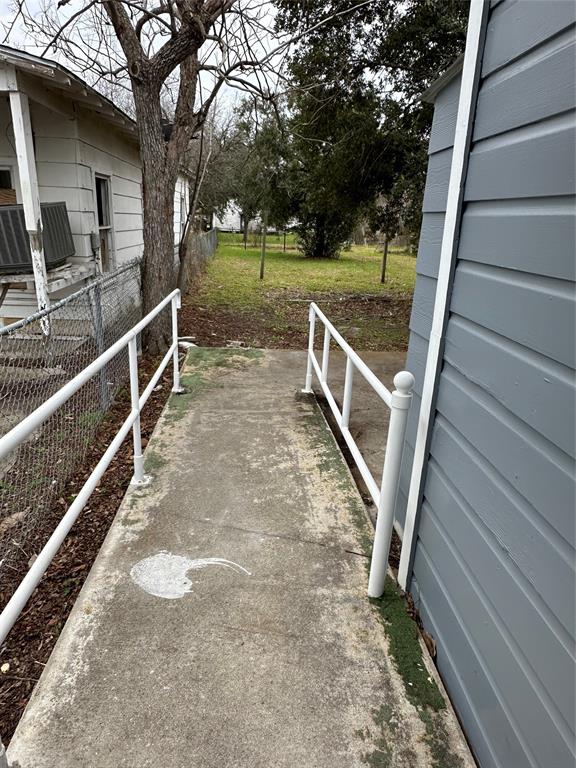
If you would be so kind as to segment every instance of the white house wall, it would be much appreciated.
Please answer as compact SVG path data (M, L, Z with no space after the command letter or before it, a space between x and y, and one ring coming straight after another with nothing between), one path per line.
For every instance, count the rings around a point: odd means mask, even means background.
M178 248L184 228L189 204L189 181L187 177L180 173L177 180L174 197L174 247L175 259L177 258Z
M223 231L241 232L241 213L238 207L232 203L226 209L222 216L223 217L214 216L214 226Z
M119 134L109 124L94 119L93 115L81 115L78 120L78 149L79 187L91 193L90 212L90 227L86 243L89 249L89 235L91 231L97 232L95 189L95 173L110 177L112 198L111 202L113 223L113 246L116 266L143 254L142 178L140 157L136 143Z
M85 252L84 243L87 224L86 214L92 203L82 184L82 170L78 167L77 156L77 122L54 112L30 100L31 119L33 127L40 202L65 202L68 214L77 257L90 255ZM20 203L20 191L17 187L17 198Z
M79 170L77 160L77 125L75 120L54 112L30 100L30 110L33 129L40 202L66 202L76 254L81 254L87 225L86 213L92 206L92 201L79 185ZM0 166L10 168L18 204L22 202L20 182L15 151L14 131L8 99L0 101ZM8 291L2 306L2 317L6 323L32 313L37 309L34 289ZM61 297L52 296L52 301ZM62 100L63 107L66 102Z
M143 254L142 170L137 140L121 132L100 117L69 99L52 94L51 98L57 112L30 99L30 104L40 199L42 203L62 201L66 203L76 254L70 261L95 267L90 234L98 232L96 208L95 174L106 176L110 178L112 224L111 264L117 266ZM0 100L0 167L11 168L18 203L22 202L11 115L8 98ZM30 314L37 309L33 290L9 290L2 307L2 317L9 320ZM185 221L182 215L181 197L187 212L189 204L189 180L181 173L176 184L174 199L174 235L175 257ZM65 289L65 294L81 287L77 284Z

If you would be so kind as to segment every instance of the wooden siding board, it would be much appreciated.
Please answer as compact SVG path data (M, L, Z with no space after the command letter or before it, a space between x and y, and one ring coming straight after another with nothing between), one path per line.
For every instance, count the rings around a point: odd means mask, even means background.
M74 163L76 156L76 148L77 140L74 138L45 138L39 137L35 132L35 146L37 162L47 161L53 163Z
M498 403L482 388L474 384L446 363L442 375L437 404L437 409L446 420L457 427L462 436L475 447L484 458L496 467L512 486L571 546L575 545L575 535L573 513L576 505L574 479L576 468L573 461L553 447L532 427L523 422ZM556 504L550 506L550 487L555 489ZM477 429L481 422L482 430Z
M423 624L438 640L438 666L481 766L492 768L567 767L574 764L572 723L575 703L569 655L574 655L574 405L576 397L574 365L576 307L574 302L575 244L574 202L576 157L574 119L574 28L576 5L572 0L501 0L491 6L473 143L464 193L465 205L434 422L411 590L418 600ZM454 94L437 95L417 274L417 305L412 314L408 358L417 370L427 349L430 321L427 310L431 301L448 184L450 149L442 147ZM408 458L416 433L419 398L416 394L407 427ZM409 484L409 468L402 464L398 509L400 515Z
M535 57L530 66L524 65L520 68L513 68L509 76L505 78L500 77L494 82L488 81L479 94L478 105L473 137L474 141L546 118L575 108L576 76L576 45L571 33L560 41L558 48L553 49L543 61ZM530 92L530 98L526 98L526 92Z
M494 768L542 768L533 760L528 758L514 723L498 697L499 693L484 659L477 647L466 623L455 609L453 599L464 590L466 599L472 600L473 594L469 588L466 592L466 581L455 586L457 595L453 596L453 589L441 581L435 569L436 561L428 554L424 544L419 542L414 561L414 575L420 586L420 598L417 603L420 615L426 627L430 629L437 642L437 664L452 700L456 706L480 766L490 766Z
M544 198L520 203L514 200L507 204L488 202L469 203L463 220L460 236L459 258L500 267L572 281L576 281L576 231L572 200L568 198Z
M138 181L127 180L118 176L114 176L112 180L112 189L114 196L120 195L133 198L137 200L141 200L141 185Z
M405 446L401 464L401 470L399 482L399 492L395 510L396 517L404 526L406 507L412 467L412 463L421 401L421 397L428 344L428 340L413 332L411 332L409 346L405 368L415 375L415 382L411 406L408 414L405 439Z
M560 33L576 22L576 4L571 0L507 0L493 9L488 25L482 67L483 77L528 52L540 44Z
M546 698L556 697L557 704L548 707L554 711L554 719L563 720L563 730L573 733L575 711L575 694L570 675L574 665L574 644L572 638L566 638L564 633L532 587L512 565L488 530L479 524L474 513L453 487L448 477L434 461L428 467L429 480L427 486L426 502L429 510L440 510L443 531L450 539L450 545L457 548L459 555L482 590L485 600L491 603L497 615L496 623L518 643L515 654L524 656L530 669L526 675L544 687ZM542 648L547 648L550 655L550 664L541 664Z
M504 134L507 140L497 143L492 139L477 143L471 151L464 200L469 201L571 195L575 194L576 160L576 134L573 115L567 115L566 121L562 121L550 132L534 136L523 133L520 140L511 141L509 134ZM440 199L440 181L434 181L434 200ZM440 170L436 168L436 175L440 176Z
M78 182L78 172L76 163L52 163L40 160L37 164L38 185L55 188L81 188Z
M413 449L415 446L418 419L418 417L421 405L421 397L416 392L413 397L412 405L408 416L407 425L407 442Z
M503 269L460 261L456 270L451 305L452 311L499 334L566 366L574 369L576 348L576 301L571 283L550 278L537 277ZM424 295L429 299L426 286L421 292L421 312L425 311Z
M445 216L444 212L425 214L423 217L419 241L418 254L416 266L416 273L430 277L437 278L442 238Z
M405 493L400 489L399 489L396 501L395 508L395 519L398 524L403 530L405 522L407 503L407 497Z
M137 228L125 231L121 231L115 230L114 234L115 240L115 246L118 251L129 247L136 247L142 239L142 228Z
M143 216L142 212L134 213L129 213L119 212L115 206L114 210L115 232L131 232L142 229L142 224Z
M409 347L409 352L406 359L406 368L414 375L415 379L414 391L421 397L428 349L428 339L422 337L417 334L413 333L410 338Z
M129 197L117 193L113 193L114 205L114 211L118 214L138 214L142 215L142 202L140 198Z
M428 150L430 154L452 147L454 139L461 81L460 75L452 80L438 95L435 102L435 107Z
M410 328L424 338L429 338L431 328L436 288L436 280L424 276L420 276L416 284L413 296L413 300L410 324Z
M445 212L447 199L448 187L452 157L452 148L432 154L429 158L427 176L423 201L423 214L430 213Z
M475 646L477 658L491 660L490 672L483 670L504 706L511 728L517 734L526 754L520 762L505 762L503 754L501 760L505 766L523 766L527 764L538 766L570 766L574 756L567 742L566 727L552 716L535 690L533 683L516 652L515 644L502 623L496 620L495 614L481 588L464 561L451 547L445 529L440 528L437 520L429 507L424 507L422 518L423 538L427 541L426 552L442 584L450 589L451 601L457 617L466 628ZM496 724L492 721L490 730L492 739L496 737ZM476 693L474 684L470 690L473 700ZM484 712L484 719L491 720L490 713ZM498 729L502 729L502 724L498 722Z
M414 574L411 584L411 593L421 618L429 629L430 633L437 643L437 655L434 660L449 694L451 701L457 708L461 722L471 723L466 733L474 755L479 766L490 765L500 768L501 764L482 726L479 714L470 698L466 693L465 681L460 673L457 661L451 654L448 642L442 627L436 623L434 614L430 610L425 597L421 593L418 580ZM448 637L457 640L461 638L465 644L467 640L461 626L456 626L454 632L449 632ZM442 591L431 569L430 579L434 581L435 591ZM500 705L492 692L491 698L498 707ZM448 604L448 614L452 619L454 615ZM473 665L472 672L476 671L477 667ZM500 722L505 723L505 715ZM420 560L426 562L425 557ZM469 666L465 671L470 671ZM484 702L488 697L483 697Z
M575 567L570 558L570 548L540 516L486 460L445 420L437 416L432 440L430 453L436 463L446 469L454 486L475 512L482 523L495 537L504 553L531 584L553 613L568 635L572 633L575 619L574 592ZM436 510L440 517L442 510ZM423 532L421 538L426 539Z
M404 447L404 451L402 459L399 489L396 505L395 518L400 521L401 525L404 526L407 503L408 496L406 491L409 487L409 483L414 452L413 446L406 442Z
M573 459L575 452L575 437L571 420L565 417L574 410L575 389L571 372L562 366L552 364L548 359L532 353L523 347L468 321L453 315L449 322L446 336L445 359L465 377L482 388L509 411L531 427Z
M39 184L40 198L42 202L65 202L69 211L88 212L93 210L93 198L91 192L74 187L53 187L49 185L43 185Z

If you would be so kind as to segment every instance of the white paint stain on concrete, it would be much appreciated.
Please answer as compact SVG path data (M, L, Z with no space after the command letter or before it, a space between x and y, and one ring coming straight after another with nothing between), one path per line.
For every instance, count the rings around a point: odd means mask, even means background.
M231 569L237 573L251 576L250 572L236 563L222 558L214 557L192 559L163 551L139 561L133 566L130 572L130 576L139 587L151 595L167 599L178 599L191 592L193 583L187 576L188 571L200 570L210 566L219 566Z

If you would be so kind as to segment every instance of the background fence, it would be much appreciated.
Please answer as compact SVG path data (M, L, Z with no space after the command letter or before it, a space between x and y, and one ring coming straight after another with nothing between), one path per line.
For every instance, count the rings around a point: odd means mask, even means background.
M136 260L94 281L78 292L56 304L47 312L38 314L0 330L0 434L4 434L47 399L138 322L142 318L140 264ZM121 387L125 385L129 377L128 356L125 350L114 358L99 375L95 376L22 445L0 461L0 586L7 570L21 570L44 542L37 542L35 535L62 492L65 484L80 468L97 430Z
M182 286L188 286L189 282L204 270L206 263L214 255L218 242L218 230L214 229L207 232L201 233L191 232L188 236L186 246L187 252L186 267Z

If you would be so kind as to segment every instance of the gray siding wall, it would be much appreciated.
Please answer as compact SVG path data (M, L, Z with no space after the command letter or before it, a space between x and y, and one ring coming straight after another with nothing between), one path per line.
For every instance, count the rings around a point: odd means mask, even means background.
M441 91L436 102L429 145L429 162L423 204L423 216L416 267L417 277L410 323L410 336L406 367L415 377L413 404L410 410L402 465L401 478L396 508L396 518L403 528L404 523L411 468L413 457L422 389L434 304L447 195L460 85L459 75Z
M437 639L439 668L482 768L571 768L574 764L575 488L575 253L575 4L569 0L504 0L493 5L489 21L465 193L465 204L419 526L411 588L427 630ZM407 368L415 372L420 395L433 301L458 83L453 80L437 97ZM413 411L409 428L407 459L411 460L418 408ZM408 471L404 471L400 508L408 490Z

